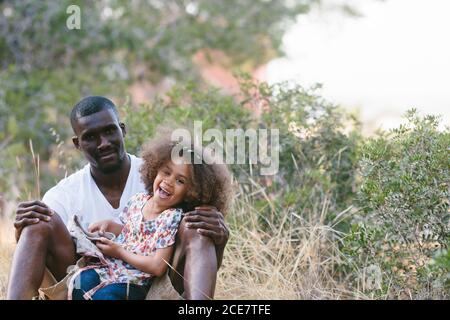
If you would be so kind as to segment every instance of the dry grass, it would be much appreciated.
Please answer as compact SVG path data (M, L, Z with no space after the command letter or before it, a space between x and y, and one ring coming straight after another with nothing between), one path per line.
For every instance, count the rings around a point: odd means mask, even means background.
M237 200L233 214L230 218L231 232L230 240L226 248L223 265L219 272L216 299L341 299L355 296L355 294L346 291L343 284L338 283L333 277L333 267L338 260L340 254L335 243L331 239L335 231L323 223L326 210L320 212L309 221L288 210L272 213L279 217L283 217L277 226L266 219L268 226L265 232L261 230L261 224L259 220L264 219L250 204L248 199Z
M11 261L14 249L15 248L14 231L12 223L9 219L0 219L0 300L5 299L6 295L7 282L10 268Z

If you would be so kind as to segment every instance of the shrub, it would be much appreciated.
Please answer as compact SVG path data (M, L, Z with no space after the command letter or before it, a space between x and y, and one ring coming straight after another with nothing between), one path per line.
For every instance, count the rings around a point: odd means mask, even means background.
M433 297L445 295L444 285L448 276L448 262L445 268L444 260L433 260L434 252L440 248L447 248L449 244L449 220L450 172L449 161L450 133L448 129L439 130L439 118L432 116L420 117L414 109L406 113L406 123L388 133L384 132L372 138L362 146L360 168L362 183L357 199L357 204L361 209L361 215L354 218L351 231L344 241L343 252L350 257L350 271L355 272L357 266L361 270L371 265L379 268L381 283L377 284L378 293L388 293L396 297ZM436 265L430 270L430 263Z

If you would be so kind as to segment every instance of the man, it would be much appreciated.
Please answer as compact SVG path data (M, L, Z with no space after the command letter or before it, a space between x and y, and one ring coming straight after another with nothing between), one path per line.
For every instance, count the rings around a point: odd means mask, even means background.
M37 290L41 286L46 266L58 282L65 277L68 266L75 264L77 260L76 248L66 226L73 213L82 216L82 223L85 227L96 221L104 219L116 219L131 196L138 192L144 191L144 186L140 179L139 170L141 159L126 153L124 143L126 132L125 124L119 121L117 110L113 102L103 97L93 96L82 99L71 112L71 124L75 134L72 139L75 147L83 153L88 163L83 169L64 179L46 193L41 201L33 201L20 203L17 209L15 222L17 246L13 260L7 295L7 299L30 299L37 295ZM187 214L180 225L177 237L176 249L169 275L174 288L187 299L207 299L213 297L217 270L220 265L229 233L221 213L212 207L202 206Z

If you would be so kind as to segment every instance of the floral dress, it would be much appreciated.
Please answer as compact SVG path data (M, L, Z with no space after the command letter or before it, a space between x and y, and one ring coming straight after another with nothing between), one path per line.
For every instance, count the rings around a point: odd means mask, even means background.
M115 241L128 251L137 254L147 256L151 254L156 250L168 247L174 244L177 231L182 215L182 210L171 208L164 211L158 215L155 219L144 221L142 210L146 203L152 196L152 194L142 192L135 195L131 198L121 214L119 218L124 226L120 234ZM109 284L116 283L126 283L144 286L148 286L153 275L141 271L122 260L106 256L99 264L89 265L79 270L81 272L90 269L94 269L100 277L100 284L85 294L85 298L90 298L99 289Z

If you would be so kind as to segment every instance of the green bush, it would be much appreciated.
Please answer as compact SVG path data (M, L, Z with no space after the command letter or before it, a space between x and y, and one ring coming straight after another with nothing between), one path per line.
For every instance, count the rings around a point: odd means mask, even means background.
M444 131L439 130L439 118L432 116L420 117L414 109L406 114L406 123L398 128L387 133L383 132L367 141L361 148L360 170L363 181L355 203L361 210L360 215L353 218L353 226L350 233L344 239L343 252L349 257L347 274L354 274L371 265L380 268L382 282L377 288L379 294L389 294L395 297L441 297L446 295L445 285L449 270L448 260L434 260L435 251L441 248L447 248L450 242L449 225L450 168L449 163L450 133L447 127Z
M431 116L420 118L415 111L411 110L406 114L407 123L394 130L386 137L381 136L370 140L363 146L361 168L363 182L359 196L360 207L378 221L387 230L391 230L393 240L406 243L418 242L428 236L443 244L449 240L449 221L450 171L449 160L450 132L446 131L442 132L438 130L439 121L437 117Z

